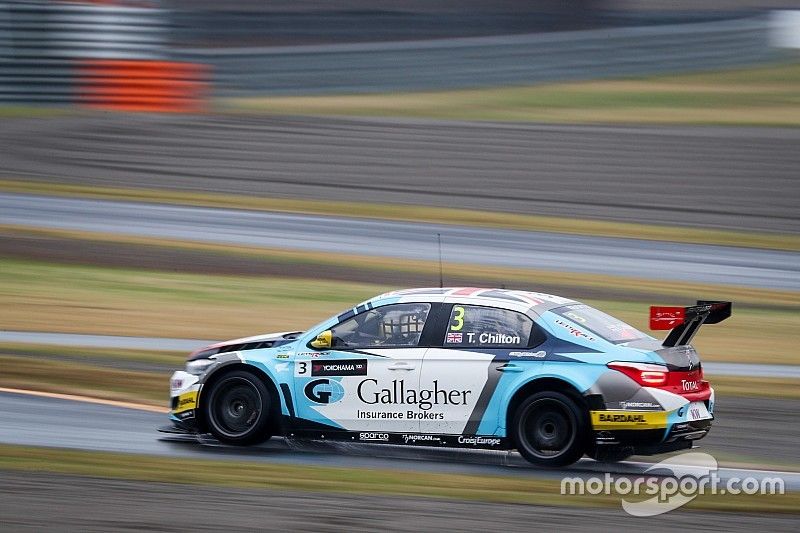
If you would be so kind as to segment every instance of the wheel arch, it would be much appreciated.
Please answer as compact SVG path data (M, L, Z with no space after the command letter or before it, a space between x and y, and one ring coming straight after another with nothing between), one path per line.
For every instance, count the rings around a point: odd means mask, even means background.
M548 391L559 392L566 395L575 400L578 405L584 408L586 419L588 422L588 406L583 395L574 384L560 377L547 376L543 376L531 380L520 386L511 396L506 405L505 420L505 426L507 434L510 430L515 412L521 403L530 396L539 392Z
M234 371L240 370L249 372L257 377L265 384L275 400L273 408L277 408L277 413L280 414L282 401L284 401L276 384L271 376L259 367L238 360L229 362L219 366L210 373L203 377L203 384L199 392L197 401L196 418L198 428L204 431L208 430L207 422L205 419L205 403L206 396L203 391L209 390L214 383L226 375Z

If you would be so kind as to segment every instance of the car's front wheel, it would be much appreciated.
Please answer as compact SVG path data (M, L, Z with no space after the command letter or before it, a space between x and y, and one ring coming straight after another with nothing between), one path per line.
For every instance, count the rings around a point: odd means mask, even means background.
M568 465L577 461L584 453L586 446L587 425L582 411L575 401L563 393L552 391L547 391L534 394L523 401L514 414L512 425L512 434L519 452L527 461L541 466L556 467Z
M210 432L223 443L239 445L249 445L265 441L271 437L273 399L269 390L260 378L247 371L238 370L227 373L212 383L207 394L207 399L204 403L204 413Z

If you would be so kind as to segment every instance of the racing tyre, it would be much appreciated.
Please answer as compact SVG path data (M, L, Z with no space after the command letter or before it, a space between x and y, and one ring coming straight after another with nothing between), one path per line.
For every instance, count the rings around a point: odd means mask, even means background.
M527 461L540 466L557 467L573 464L582 456L586 447L587 424L585 415L572 398L558 392L548 391L534 394L521 403L514 415L512 425L512 434L518 450Z
M237 370L226 374L212 384L208 396L208 401L204 402L204 412L209 431L221 442L236 445L247 445L260 443L270 438L272 434L273 412L273 396L263 381L251 372Z

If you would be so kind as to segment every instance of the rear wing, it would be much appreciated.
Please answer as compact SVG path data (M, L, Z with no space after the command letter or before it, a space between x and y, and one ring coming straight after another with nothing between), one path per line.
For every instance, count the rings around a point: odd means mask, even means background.
M650 306L650 330L672 330L662 344L666 347L679 346L689 344L702 324L715 324L723 321L731 316L732 303L724 301L697 301L697 305L689 307L676 307Z

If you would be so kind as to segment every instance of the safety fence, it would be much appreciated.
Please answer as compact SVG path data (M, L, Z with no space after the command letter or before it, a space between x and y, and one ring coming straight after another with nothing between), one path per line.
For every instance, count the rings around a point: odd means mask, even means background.
M41 103L72 103L121 109L194 112L203 109L211 90L217 96L284 95L358 93L513 85L709 69L759 63L779 57L780 52L770 44L770 19L767 15L705 22L546 33L408 41L368 42L288 46L175 48L170 40L179 32L175 20L187 20L144 0L126 6L117 1L73 2L34 0L0 0L0 102Z
M203 66L169 59L167 43L170 31L166 11L154 7L128 6L106 1L89 2L16 1L0 3L0 101L24 103L75 103L117 109L187 112L201 110L207 95L208 70Z
M671 25L601 29L563 32L429 40L246 48L185 49L177 53L186 60L211 65L215 73L215 90L218 94L236 96L388 92L400 90L444 89L526 84L711 69L756 63L773 59L780 54L770 46L770 25L767 15L740 19Z

